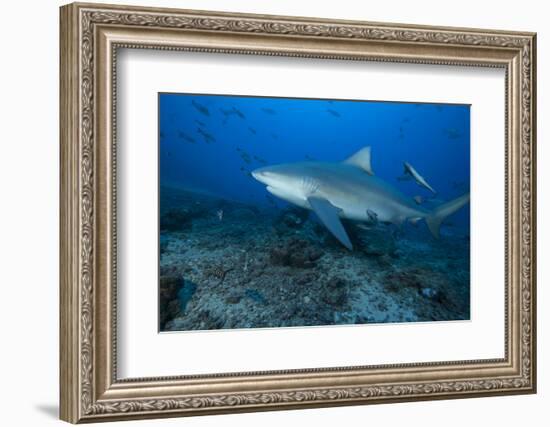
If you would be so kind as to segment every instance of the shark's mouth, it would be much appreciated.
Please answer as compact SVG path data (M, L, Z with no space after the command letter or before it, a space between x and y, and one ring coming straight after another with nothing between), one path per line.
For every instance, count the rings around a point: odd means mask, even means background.
M309 207L306 198L280 187L275 187L268 185L266 188L268 192L280 199L284 200L291 203L304 207Z
M276 196L281 197L282 192L281 190L269 185L267 185L266 188L267 191Z

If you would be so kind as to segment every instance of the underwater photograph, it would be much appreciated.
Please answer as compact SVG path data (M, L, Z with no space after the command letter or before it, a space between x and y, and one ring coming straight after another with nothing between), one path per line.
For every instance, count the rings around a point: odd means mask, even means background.
M470 105L384 101L267 97L210 94L158 93L159 196L159 332L178 331L319 326L411 322L457 321L470 320Z

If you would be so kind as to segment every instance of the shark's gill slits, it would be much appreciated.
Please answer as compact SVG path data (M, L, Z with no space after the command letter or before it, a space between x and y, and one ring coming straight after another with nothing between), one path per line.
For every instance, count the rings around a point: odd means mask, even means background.
M307 194L314 194L317 190L319 187L319 182L316 180L308 176L303 176L301 179L300 185L303 191Z

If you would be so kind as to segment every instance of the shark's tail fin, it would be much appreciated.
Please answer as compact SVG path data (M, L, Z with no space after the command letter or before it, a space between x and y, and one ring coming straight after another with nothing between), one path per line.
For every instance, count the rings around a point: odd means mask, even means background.
M438 238L440 226L444 219L458 210L467 203L468 203L471 195L467 193L453 200L443 204L434 209L426 218L426 222L430 230L434 237Z

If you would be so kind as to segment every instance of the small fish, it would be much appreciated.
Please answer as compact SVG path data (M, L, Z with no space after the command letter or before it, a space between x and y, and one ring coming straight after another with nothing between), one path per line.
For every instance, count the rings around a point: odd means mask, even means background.
M240 118L244 120L246 118L244 114L245 113L243 113L239 110L237 108L233 107L233 109Z
M413 218L409 219L409 221L414 227L418 227L419 221L420 223L421 218Z
M162 131L158 134L160 135L160 139L164 139L165 137L164 131L163 133Z
M250 156L246 153L245 152L241 152L241 157L245 163L250 164L251 162Z
M263 107L265 108L261 108L261 111L267 114L271 115L275 115L277 114L275 110L271 108Z
M412 166L412 165L407 162L404 162L404 173L407 174L411 175L417 183L417 184L426 188L435 194L436 192L427 182Z
M303 157L306 159L310 161L314 161L317 160L313 157L307 154Z
M194 119L196 120L195 121L198 125L202 127L206 127L206 124L203 122L199 120Z
M196 139L192 137L186 133L182 131L179 131L178 133L178 137L181 139L183 139L188 142L191 143L196 143Z
M450 129L445 129L443 132L446 134L447 138L452 140L459 139L462 135L462 133L456 129L454 128L448 128Z
M240 170L246 177L254 179L253 178L251 172L243 166L241 166Z
M227 117L228 116L237 114L231 109L226 109L220 108L219 110L223 115Z
M230 108L232 109L226 109L220 108L220 112L227 118L232 115L235 115L242 119L245 119L245 115L239 110L235 107Z
M252 128L253 127L248 127L248 129L252 134L256 135L257 133L256 129Z
M413 199L418 205L422 204L424 202L424 198L422 196L418 195L416 196L414 196Z
M378 224L378 216L375 212L370 209L367 209L367 214L369 221L376 224L377 222Z
M192 104L194 108L202 114L206 116L210 116L210 113L207 107L201 104L194 100L192 100Z
M253 158L258 162L263 164L267 164L267 161L264 159L258 156L254 155Z
M220 221L224 220L223 219L224 212L223 209L221 209L216 212L218 213L216 213L219 220Z
M327 109L326 111L330 114L334 116L335 117L339 117L337 118L341 117L341 114L336 111L332 109Z
M202 135L206 143L216 142L216 138L212 135L201 128L197 128L197 132L201 135Z

